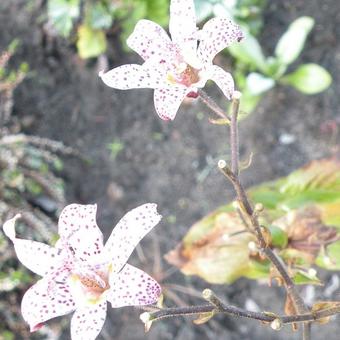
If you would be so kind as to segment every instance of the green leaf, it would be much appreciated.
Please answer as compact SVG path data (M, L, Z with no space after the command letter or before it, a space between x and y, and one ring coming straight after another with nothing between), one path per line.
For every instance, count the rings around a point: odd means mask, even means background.
M93 3L86 3L85 16L85 20L86 24L94 29L107 29L111 27L113 19L112 14L110 10L106 5L105 3L101 2L97 2Z
M256 38L251 35L251 34L247 32L247 29L242 27L243 32L245 37L241 42L236 44L232 44L228 49L231 55L238 60L251 66L253 66L265 73L267 68L266 65L266 61L262 51L261 47Z
M271 78L266 77L259 73L253 72L247 75L246 84L247 89L251 95L257 96L262 94L270 89L275 86L275 81Z
M242 98L240 102L240 117L238 118L242 119L246 118L256 107L262 98L262 95L254 95L249 92L247 88L245 88L242 92Z
M95 57L106 51L107 45L106 37L104 31L100 30L93 29L90 27L85 25L81 25L78 29L78 34L77 47L79 56L84 59L88 58Z
M200 22L210 17L213 13L213 4L211 1L203 0L195 0L194 3L195 3L196 17L198 22Z
M283 34L278 43L275 50L275 54L278 58L283 64L289 64L293 62L297 59L301 52L304 46L307 37L314 25L314 19L310 17L305 16L297 19L289 26L287 31Z
M242 276L246 276L250 270L249 267L249 254L248 243L254 240L254 236L247 232L245 232L237 214L224 212L218 212L203 219L195 224L186 236L181 246L170 252L166 256L167 261L180 268L183 273L187 275L197 275L203 278L208 282L218 284L231 283Z
M80 11L80 0L49 0L47 7L48 16L56 30L63 36L65 37L69 36L73 26L73 20L79 17Z
M315 270L312 269L307 272L308 271L299 270L294 274L293 279L294 283L298 285L310 284L317 285L322 285L322 283L319 278L317 278Z
M301 66L296 70L292 73L287 75L281 79L282 83L287 84L292 86L301 92L309 95L318 93L323 91L327 89L330 85L332 81L332 78L328 71L322 67L316 64L310 63L312 64L305 64Z
M316 260L316 264L320 267L324 268L328 270L340 270L340 241L337 241L326 248L327 252L321 252L317 258Z
M272 245L275 247L280 248L284 248L287 246L288 242L288 237L286 232L280 228L274 225L270 225L269 228L270 234L271 232L272 241Z
M146 4L146 17L147 19L155 21L162 26L168 25L169 17L169 10L168 12L169 4L169 0L156 0L158 1L150 0L143 0Z

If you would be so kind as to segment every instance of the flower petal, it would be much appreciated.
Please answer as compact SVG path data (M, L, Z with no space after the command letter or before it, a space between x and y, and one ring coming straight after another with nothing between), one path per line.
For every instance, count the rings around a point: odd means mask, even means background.
M173 53L174 46L170 39L168 35L162 27L155 23L151 21L145 19L138 21L133 32L127 40L127 45L132 49L138 53L144 60L146 60L152 57L158 56L159 58L168 59Z
M108 301L111 303L113 308L116 308L126 306L136 306L153 304L157 301L161 293L161 287L156 281L143 271L133 266L126 264L119 274L113 275L110 279L110 289L107 296Z
M122 90L132 89L133 88L158 88L164 86L167 82L167 66L163 60L156 57L147 60L143 65L131 64L122 65L107 72L100 72L99 75L105 84L110 87Z
M169 29L171 36L173 42L178 44L181 48L187 51L190 50L193 52L196 52L197 44L197 33L195 9L193 0L171 0L170 9L170 14Z
M217 17L211 19L205 24L200 32L200 41L197 52L200 60L204 63L212 63L214 56L222 50L230 45L235 42L239 42L243 38L243 34L239 26L235 24L227 18Z
M52 318L72 312L75 308L75 303L70 292L68 285L63 283L57 283L44 278L40 280L27 291L24 296L21 305L21 309L23 317L30 326L30 330L34 331L40 328L44 322Z
M90 306L77 309L73 316L71 320L71 340L94 340L100 332L104 324L106 318L107 308L107 303L105 300L104 302Z
M220 67L216 65L212 65L209 69L210 77L210 79L214 81L220 88L225 96L230 100L232 97L234 90L234 81L230 73L229 73L225 71Z
M60 241L58 243L59 247L71 247L75 257L81 260L86 260L91 258L95 255L99 255L103 248L103 235L96 223L96 217L97 205L87 205L71 204L64 208L60 215L58 224L59 228Z
M3 230L13 243L19 261L29 269L40 276L44 276L55 269L63 263L64 257L61 251L46 244L34 241L29 240L19 239L16 236L15 227L15 223L18 218L20 218L20 215L16 215L15 217L5 222L3 226Z
M119 222L112 232L104 248L108 258L112 259L112 268L113 272L117 272L122 268L137 245L144 236L156 225L157 225L161 218L157 211L157 204L147 203L136 208L128 212Z
M168 87L157 89L155 89L154 94L154 103L156 111L160 118L164 120L173 120L176 115L180 105L188 93L192 91L192 89L186 87L174 86L168 86Z

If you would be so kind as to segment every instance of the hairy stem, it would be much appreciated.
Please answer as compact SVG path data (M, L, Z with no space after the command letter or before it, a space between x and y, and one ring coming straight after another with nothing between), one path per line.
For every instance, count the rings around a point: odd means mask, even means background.
M156 311L149 312L150 317L150 321L157 321L166 318L186 316L193 316L211 312L218 314L226 314L239 317L257 320L263 322L270 323L278 319L283 325L297 323L303 323L317 321L340 313L340 306L327 308L318 311L287 316L286 314L281 316L270 312L256 312L245 310L235 306L230 305L226 305L218 299L218 302L215 301L208 305L202 305L181 307L167 308L160 309Z
M224 110L213 100L208 96L206 92L201 89L199 89L198 92L199 97L204 104L208 107L221 118L227 120L229 123L229 119L225 113L225 110Z
M237 91L235 91L233 95L233 98L231 106L231 115L230 132L230 136L231 158L231 167L232 173L238 176L239 172L239 149L237 120L238 120L239 107L241 95L241 93Z

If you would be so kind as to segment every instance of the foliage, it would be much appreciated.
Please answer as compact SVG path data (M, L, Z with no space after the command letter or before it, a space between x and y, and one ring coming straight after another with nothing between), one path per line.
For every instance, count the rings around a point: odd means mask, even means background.
M168 6L169 0L154 1L152 0L125 0L117 2L106 0L87 0L83 1L77 0L48 0L47 11L48 18L59 35L65 38L75 35L77 43L76 44L79 56L84 59L98 56L105 52L107 48L107 34L112 27L115 21L119 21L122 28L121 38L124 43L127 36L131 33L136 22L142 18L157 19L162 25L166 25L168 18Z
M261 224L270 226L267 231L271 246L279 253L289 266L296 284L303 284L307 283L320 284L319 280L311 269L312 264L331 270L338 270L340 266L340 221L338 217L338 212L340 208L340 161L335 159L324 160L315 161L284 178L255 187L249 190L248 194L254 202L261 203L265 209L260 216ZM254 246L255 238L245 228L242 221L234 210L232 203L218 209L192 226L180 245L166 256L168 261L181 269L185 275L197 275L212 283L231 283L242 276L254 279L275 276L268 261L263 259Z
M8 71L7 66L9 61L19 45L19 40L16 39L11 42L6 51L0 54L0 115L1 123L4 124L9 120L12 109L13 103L13 92L16 87L22 82L26 75L28 71L28 66L25 62L21 64L18 70L14 70Z
M238 86L242 91L243 95L241 110L249 114L257 105L265 93L277 84L286 84L291 86L303 93L309 95L318 93L323 91L329 87L332 81L331 75L322 67L316 64L311 63L300 65L291 73L286 74L288 67L298 59L304 47L308 35L314 25L314 20L309 17L300 17L290 24L287 30L281 37L276 46L274 55L266 58L258 41L250 32L248 27L242 26L246 36L244 41L239 44L230 46L228 50L236 60L236 71L235 75Z
M8 70L8 62L19 44L16 40L0 56L0 111L1 115L0 144L0 224L2 225L7 219L20 211L24 211L21 227L25 226L29 234L33 234L37 240L54 240L54 232L49 227L53 222L55 216L65 203L63 183L60 177L60 172L63 163L57 154L73 154L73 149L65 148L63 144L47 139L16 133L21 128L11 115L12 109L13 91L24 79L28 69L27 64L22 63L18 70ZM0 312L2 320L0 327L0 338L12 339L14 334L20 333L19 337L28 338L28 334L24 329L18 330L19 307L22 293L32 281L32 275L25 269L19 266L13 251L8 251L9 243L0 233L0 295L5 293L11 298L0 303ZM8 304L10 300L13 306Z
M212 16L221 16L228 17L241 24L247 27L251 33L256 36L261 30L263 26L263 17L262 13L267 3L267 0L195 0L195 4L198 20L199 21L203 21Z

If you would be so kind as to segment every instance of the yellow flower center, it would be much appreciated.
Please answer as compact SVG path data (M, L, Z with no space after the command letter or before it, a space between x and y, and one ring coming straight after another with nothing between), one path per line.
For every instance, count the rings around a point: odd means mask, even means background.
M177 68L175 72L169 72L167 76L168 81L172 84L180 84L184 85L188 87L200 81L199 72L199 70L185 63L180 63Z
M84 305L91 305L99 303L106 299L106 295L105 293L110 287L109 282L109 278L108 274L101 272L95 272L90 275L73 274L70 279L70 285L74 298L79 304Z

